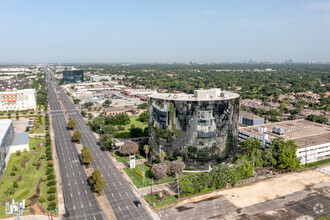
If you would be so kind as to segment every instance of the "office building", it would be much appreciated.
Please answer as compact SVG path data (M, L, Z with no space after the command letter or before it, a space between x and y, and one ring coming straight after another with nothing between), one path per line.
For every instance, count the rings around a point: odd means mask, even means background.
M14 128L13 123L11 119L1 119L0 122L0 181L8 163L10 156L10 146L14 138Z
M149 115L149 144L154 148L157 153L163 151L168 155L181 155L187 166L191 168L202 169L208 169L210 165L218 163L224 159L232 152L236 146L238 130L239 98L238 94L218 89L211 89L209 90L197 90L192 94L176 94L162 93L154 94L149 96L149 105L148 109Z
M19 110L36 110L36 90L34 89L25 89L23 90L12 91L4 92L0 92L0 111Z
M264 124L264 118L260 117L259 116L252 113L251 113L244 111L240 111L239 114L239 123L241 124L250 125L248 126L260 125Z
M78 83L80 83L84 81L84 77L83 70L72 69L70 70L64 70L63 73L63 84Z

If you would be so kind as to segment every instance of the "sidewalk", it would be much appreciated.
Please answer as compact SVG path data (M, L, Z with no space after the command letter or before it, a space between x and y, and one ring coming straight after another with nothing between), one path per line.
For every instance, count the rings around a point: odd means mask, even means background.
M20 219L25 220L52 220L50 219L56 220L60 220L60 218L55 216L51 217L52 216L42 215L24 215L26 216L21 216ZM15 219L14 215L13 217L3 218L4 219L8 219L13 220Z
M169 196L177 195L177 182L169 182L171 183L166 183L152 186L152 190L153 192L166 191L171 195ZM149 187L140 188L139 187L138 192L143 195L151 194L151 187L149 186Z

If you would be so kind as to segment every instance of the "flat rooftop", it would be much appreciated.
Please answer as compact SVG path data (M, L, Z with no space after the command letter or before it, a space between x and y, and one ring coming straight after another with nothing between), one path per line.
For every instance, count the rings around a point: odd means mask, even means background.
M330 142L330 126L322 124L312 122L302 119L298 120L288 121L260 125L268 130L264 133L268 135L268 139L271 140L275 138L281 137L285 140L295 140L296 144L300 147L305 147L322 144ZM261 137L263 135L259 131L259 124L258 126L240 127L239 130L247 133ZM284 133L283 135L276 134L272 132L273 127L283 129Z
M207 90L195 90L194 94L178 93L161 93L150 95L148 97L156 99L168 100L183 101L207 101L226 100L240 97L239 96L239 94L227 91L221 91L221 89L211 89Z
M29 142L29 132L22 132L20 133L16 133L12 144L13 146L18 145L28 144Z

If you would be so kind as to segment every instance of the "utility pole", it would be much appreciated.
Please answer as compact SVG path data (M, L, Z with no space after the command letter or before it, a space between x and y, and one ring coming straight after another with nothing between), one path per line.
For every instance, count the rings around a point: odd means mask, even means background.
M152 189L153 179L150 180L151 188L151 204L153 207L152 196Z
M305 169L307 166L307 149L306 140L305 143Z
M180 174L176 173L177 178L178 192L178 201L179 199L179 194L180 190L179 185L179 175Z

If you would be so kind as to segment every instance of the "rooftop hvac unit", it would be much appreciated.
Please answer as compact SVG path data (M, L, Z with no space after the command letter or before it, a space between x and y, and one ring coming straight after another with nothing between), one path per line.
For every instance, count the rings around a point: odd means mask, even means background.
M275 127L273 127L272 132L279 135L283 135L284 133L284 129Z

